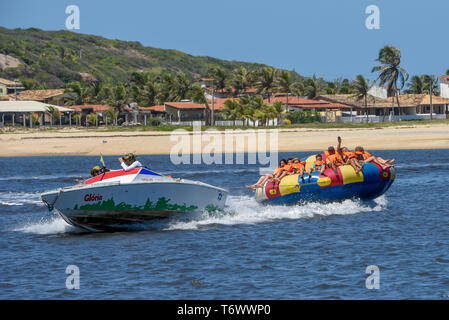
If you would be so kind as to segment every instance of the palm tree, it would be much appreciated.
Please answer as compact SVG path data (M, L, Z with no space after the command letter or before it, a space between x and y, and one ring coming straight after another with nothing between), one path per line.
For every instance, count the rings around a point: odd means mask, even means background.
M60 113L59 109L53 106L47 106L46 109L46 113L50 116L51 120L51 125L52 127L54 123L58 118L59 120Z
M283 107L281 102L279 101L277 101L273 103L273 107L275 111L276 114L277 124L280 125L280 121L283 111Z
M226 87L227 74L226 73L222 68L218 67L216 67L209 69L207 73L205 75L214 79L214 85L216 90L224 90Z
M265 104L263 108L263 111L266 115L266 124L268 127L268 121L273 119L277 118L277 111L275 107L273 105Z
M423 80L424 92L428 92L430 96L430 120L434 119L433 118L433 112L432 95L439 95L438 81L436 77L433 75L424 75L422 76Z
M272 94L276 87L276 83L277 75L278 71L276 69L269 67L265 67L260 70L260 71L258 75L258 79L256 82L256 87L258 88L258 92L261 93L267 93L268 95L268 102L270 102L271 93Z
M446 71L446 75L449 76L449 69L447 70Z
M229 82L230 87L234 89L234 96L238 96L240 93L245 92L251 81L251 72L246 69L247 68L241 67L234 70L233 70L230 81Z
M129 101L130 96L128 90L121 84L112 89L112 94L109 100L110 105L115 107L120 111Z
M369 84L369 80L364 78L363 75L358 74L356 78L356 81L353 82L353 86L355 90L355 94L352 96L354 97L358 100L364 99L365 108L366 120L368 124L368 108L367 103L368 91L369 91L371 87Z
M290 72L283 70L279 75L277 79L277 87L278 91L282 92L287 94L286 102L288 107L288 102L289 94L292 92L294 83L292 81Z
M98 113L90 113L89 116L88 114L86 119L88 123L89 122L93 127L93 125L97 126L98 124Z
M176 101L185 100L191 85L190 81L189 81L185 75L186 74L178 74L175 78L173 82L172 89L171 87L170 94L171 100Z
M77 125L81 126L81 122L82 114L78 113L74 115L73 114L73 118L75 122L75 125Z
M107 123L107 119L111 119L113 124L116 125L117 125L117 118L119 114L119 111L116 111L112 108L105 110L105 115L106 125Z
M424 86L423 81L423 77L421 77L416 75L414 76L413 76L407 86L408 86L407 93L414 94L422 94L425 89Z
M233 100L229 99L224 102L224 106L221 112L225 117L225 118L233 121L234 122L234 126L236 125L235 120L240 117L239 103L235 100Z
M400 67L401 59L401 51L393 46L386 46L380 50L377 61L380 62L380 65L373 67L372 72L379 72L379 75L375 82L379 79L379 84L382 86L386 85L388 93L392 95L393 99L392 102L394 105L394 95L396 98L399 110L399 114L401 114L401 110L399 100L399 92L403 87L409 76L408 72L404 68Z
M433 75L426 75L426 74L421 76L422 80L423 88L422 93L429 93L430 95L430 90L432 95L439 95L438 79Z
M204 90L201 87L201 86L197 83L192 85L191 86L187 94L187 98L197 103L207 103L207 99L206 99Z
M304 88L305 94L309 99L313 99L321 93L321 84L322 80L316 77L315 73L312 78L309 78L305 80Z
M90 92L89 88L83 86L80 82L76 81L69 83L67 88L66 89L67 94L68 98L68 104L73 105L83 105L89 98Z

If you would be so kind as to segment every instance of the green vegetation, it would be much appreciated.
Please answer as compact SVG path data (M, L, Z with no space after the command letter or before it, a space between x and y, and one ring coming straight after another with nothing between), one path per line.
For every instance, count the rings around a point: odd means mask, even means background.
M291 121L291 124L302 124L307 123L320 122L321 120L320 116L315 112L315 113L308 111L292 111L294 112L289 112L287 115L287 119Z
M108 104L114 107L101 120L95 115L89 115L88 121L94 126L105 124L120 125L116 115L126 106L133 102L143 107L188 99L198 103L209 103L199 83L201 77L214 78L214 89L218 91L227 91L230 97L238 97L238 100L226 103L221 115L230 121L243 120L247 124L253 124L257 121L263 125L276 118L280 124L288 120L293 124L315 121L319 122L319 116L306 113L285 113L280 102L271 103L273 97L277 92L287 95L287 105L289 97L299 96L311 99L323 94L352 94L367 105L368 91L375 82L382 86L386 86L391 97L396 99L400 114L399 93L407 83L409 74L401 65L401 51L393 46L386 46L381 49L376 60L379 64L371 70L379 74L372 84L360 74L353 80L340 78L333 81L328 81L315 75L310 78L303 77L294 71L281 70L261 64L235 61L228 61L207 57L193 56L179 51L145 47L138 42L111 40L98 36L75 33L68 31L45 31L34 28L26 29L8 29L0 27L0 52L18 59L23 63L16 67L10 67L0 70L0 76L9 79L19 78L26 89L66 88L66 105L97 104ZM434 94L438 94L436 77L432 75L412 76L406 93L427 93L432 87ZM256 90L256 96L247 96L248 89ZM150 124L157 125L161 121L149 118ZM52 116L52 124L57 121L56 113L49 112ZM80 124L85 121L74 117L75 124ZM266 104L262 97L269 98Z
M112 198L107 200L92 204L86 204L79 207L80 210L101 210L124 211L128 210L161 211L181 211L179 212L193 211L197 209L197 206L191 205L192 206L173 204L170 203L171 200L164 197L160 197L154 205L148 198L144 206L134 206L127 204L123 202L116 204ZM78 210L78 205L74 206L74 210Z
M401 51L393 46L386 46L380 50L377 61L381 64L372 68L372 72L377 72L380 74L376 80L378 80L380 86L386 86L388 92L393 98L396 97L396 99L399 111L399 114L401 114L399 99L399 92L404 86L407 81L409 76L408 72L404 68L400 66L401 60Z

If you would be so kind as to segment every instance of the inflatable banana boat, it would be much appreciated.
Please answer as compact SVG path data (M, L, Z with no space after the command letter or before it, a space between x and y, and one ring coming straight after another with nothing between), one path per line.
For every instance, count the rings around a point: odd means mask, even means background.
M365 163L362 170L357 174L351 165L346 165L338 167L338 177L331 168L327 168L322 175L318 172L313 172L311 178L305 173L303 180L298 174L288 175L276 182L269 181L265 183L264 187L256 188L255 197L258 202L268 204L297 204L302 202L315 201L331 202L332 201L339 201L352 198L358 198L367 200L376 198L385 193L393 183L396 174L394 166L384 170L379 165L372 163ZM306 162L305 167L307 171L313 164L316 159L316 154L300 160ZM324 161L327 155L322 154Z

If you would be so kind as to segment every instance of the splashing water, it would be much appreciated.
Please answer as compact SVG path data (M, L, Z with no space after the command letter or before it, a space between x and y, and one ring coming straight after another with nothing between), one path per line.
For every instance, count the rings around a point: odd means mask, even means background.
M257 203L253 197L247 196L231 196L228 200L228 207L222 212L203 212L195 214L178 215L164 222L149 225L153 230L157 224L157 229L166 230L193 230L206 229L211 226L222 225L253 224L271 222L279 220L290 220L338 215L344 215L384 210L387 205L387 201L384 195L374 200L374 207L357 200L346 200L340 203L311 203L295 206L268 206ZM70 233L83 233L85 231L68 224L58 215L55 213L50 216L43 217L38 222L28 222L24 225L18 228L13 229L13 231L38 234L44 235ZM135 229L130 226L130 230ZM137 230L143 230L139 228Z
M12 231L45 235L55 234L70 233L79 233L83 232L82 230L70 225L63 220L58 214L55 213L50 216L43 217L37 222L30 221L18 228L13 229Z
M8 191L9 192L0 192L0 205L9 206L22 206L28 204L42 204L42 203L39 198L39 193L16 192L12 192Z
M269 222L286 219L296 219L311 218L319 216L342 215L354 214L363 212L380 211L385 209L387 205L387 201L384 195L374 200L374 207L358 200L346 200L340 203L322 203L316 202L295 206L270 206L257 203L253 197L245 196L231 196L228 200L229 207L223 212L212 212L214 213L203 212L193 220L187 221L179 221L175 220L171 222L167 230L181 230L198 229L217 224L225 225L244 224L252 224Z

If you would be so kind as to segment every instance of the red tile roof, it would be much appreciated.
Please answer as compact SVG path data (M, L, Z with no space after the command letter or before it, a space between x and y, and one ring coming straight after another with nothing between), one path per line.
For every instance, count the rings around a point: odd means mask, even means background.
M328 102L320 100L314 100L296 97L297 96L289 96L288 99L288 104L291 105L295 105L310 104L308 105L317 104L324 104L328 103ZM269 103L275 103L273 102L279 101L286 106L287 102L287 97L285 96L279 96L277 97L271 97ZM264 102L268 103L268 98L263 100L265 101Z
M70 106L65 106L68 108L74 109L79 112L80 112L85 109L93 109L94 113L95 112L103 111L113 108L112 106L108 105L74 105Z
M444 78L445 79L449 79L449 75L447 76L439 76L440 79Z
M234 93L236 90L233 88L232 88L229 90L226 88L222 89L215 89L215 93ZM240 93L256 93L258 89L256 88L248 88L243 92ZM209 91L212 91L212 88L210 87L206 87L202 89Z
M240 99L238 98L215 98L214 101L214 110L221 110L225 107L224 106L225 101L229 100L233 100L237 101ZM211 110L212 106L212 100L208 100L209 107Z
M146 111L164 112L165 112L165 106L163 105L154 105L156 106L146 107L139 107L141 110Z
M199 104L191 102L166 102L165 105L166 106L172 107L176 109L206 109L206 105L202 104Z
M65 90L66 89L46 89L44 90L25 90L18 93L18 100L26 100L43 101L46 99L56 97L64 94Z

